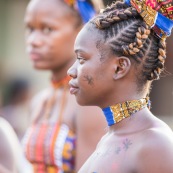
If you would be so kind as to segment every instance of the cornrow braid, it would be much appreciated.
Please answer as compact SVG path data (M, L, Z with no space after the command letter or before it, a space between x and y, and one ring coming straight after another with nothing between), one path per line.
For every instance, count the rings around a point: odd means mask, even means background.
M129 18L130 17L134 17L138 15L136 10L132 7L128 7L127 9L123 9L119 10L115 9L116 10L111 12L108 11L110 10L109 8L111 7L107 7L108 9L104 11L103 10L103 15L105 12L109 12L109 13L104 16L104 15L99 18L95 18L95 22L96 26L100 29L103 29L109 27L113 24L119 21L125 20ZM117 4L113 4L113 9L114 8L115 8L114 5L118 5Z
M152 44L151 50L148 55L148 57L147 57L144 65L144 69L145 69L144 73L147 77L148 80L155 80L159 79L159 77L164 68L164 64L166 57L166 45L165 40L161 39L158 43L159 44ZM156 58L153 58L154 57Z
M149 26L144 23L143 24L143 25L138 28L138 32L136 32L135 42L134 40L134 42L129 44L130 45L123 45L122 47L124 55L134 55L141 50L139 49L143 47L143 45L148 37L150 33L150 31Z
M135 8L127 6L124 2L118 1L107 7L101 14L100 14L90 21L90 23L94 24L100 31L104 33L104 40L111 48L116 55L119 56L125 55L131 59L134 59L138 64L139 69L141 70L142 74L137 76L138 81L139 80L140 84L144 84L148 80L154 80L159 79L160 74L164 68L164 64L166 56L166 47L165 40L158 38L150 28L143 20L136 10Z

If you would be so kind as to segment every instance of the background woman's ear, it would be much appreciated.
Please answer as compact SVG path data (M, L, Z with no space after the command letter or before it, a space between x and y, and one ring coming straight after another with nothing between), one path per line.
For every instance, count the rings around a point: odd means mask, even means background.
M131 62L129 58L125 57L117 57L114 65L114 73L113 78L116 80L122 78L127 75L130 70L131 64Z

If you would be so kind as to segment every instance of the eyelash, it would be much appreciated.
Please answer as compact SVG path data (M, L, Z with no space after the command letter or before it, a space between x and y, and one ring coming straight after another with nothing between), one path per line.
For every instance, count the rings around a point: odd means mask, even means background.
M33 32L34 28L30 26L26 26L26 33L29 34Z
M54 30L50 27L44 27L42 30L43 33L45 34L49 34Z
M41 30L43 33L47 35L51 33L52 31L53 33L53 28L49 27L43 27ZM35 29L34 27L30 26L26 26L26 33L28 34L32 33Z
M81 65L82 64L85 63L82 61L85 61L85 59L80 57L77 57L77 59ZM80 62L81 60L82 62Z

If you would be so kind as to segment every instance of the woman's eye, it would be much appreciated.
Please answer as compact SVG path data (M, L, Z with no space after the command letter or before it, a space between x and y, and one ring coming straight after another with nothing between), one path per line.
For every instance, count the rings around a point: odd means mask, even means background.
M42 32L45 34L50 34L53 30L53 29L49 27L44 27L46 28L43 28Z
M29 34L33 32L34 30L34 28L30 26L27 26L26 29L26 34Z
M77 59L81 65L82 64L85 62L85 59L80 57L77 57Z

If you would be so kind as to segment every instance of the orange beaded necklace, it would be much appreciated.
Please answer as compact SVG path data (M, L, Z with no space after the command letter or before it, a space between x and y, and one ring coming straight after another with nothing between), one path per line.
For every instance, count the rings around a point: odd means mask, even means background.
M51 82L52 86L54 89L58 89L59 87L67 85L69 81L71 78L70 76L66 76L66 77L58 81L57 80L53 80L52 78Z

